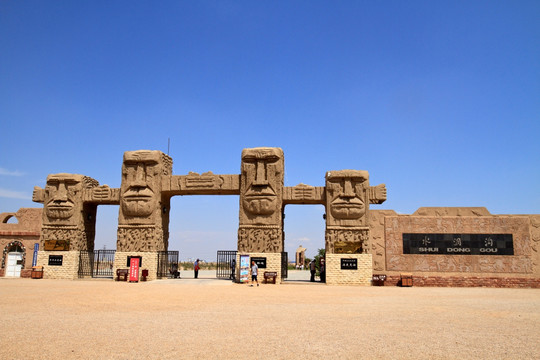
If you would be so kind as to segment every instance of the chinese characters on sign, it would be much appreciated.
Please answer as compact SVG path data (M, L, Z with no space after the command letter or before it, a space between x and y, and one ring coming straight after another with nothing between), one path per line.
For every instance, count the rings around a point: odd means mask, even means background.
M514 255L513 244L513 234L435 234L403 233L403 254L433 254L446 255L450 254L457 255Z
M341 258L341 270L356 270L358 269L357 260L358 259L352 258Z
M138 282L139 278L139 264L140 258L136 257L132 257L130 261L130 265L129 282Z

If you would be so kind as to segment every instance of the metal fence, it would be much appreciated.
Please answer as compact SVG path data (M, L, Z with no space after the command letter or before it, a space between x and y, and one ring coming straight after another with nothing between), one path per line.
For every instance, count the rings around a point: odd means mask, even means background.
M115 254L116 250L96 250L93 252L85 251L81 251L79 257L79 262L78 277L83 278L89 276L93 278L113 278L113 270Z
M288 276L288 253L286 252L282 252L281 255L281 277L282 279L286 279Z
M158 254L158 261L157 278L172 278L175 271L178 271L179 251L159 251Z
M216 277L218 278L225 279L229 279L233 280L236 276L235 272L237 251L217 251L217 256Z

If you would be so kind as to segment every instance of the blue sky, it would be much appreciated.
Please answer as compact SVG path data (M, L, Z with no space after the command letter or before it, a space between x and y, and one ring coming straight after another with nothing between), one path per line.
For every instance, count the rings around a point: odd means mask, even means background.
M190 171L239 174L242 148L273 145L284 149L286 187L304 183L322 187L326 171L345 169L369 170L371 185L387 184L388 201L371 209L391 209L408 214L423 206L485 206L494 214L540 213L540 2L536 1L166 1L1 1L0 6L0 212L14 212L21 207L40 207L31 200L33 186L44 186L48 173L68 172L87 175L113 187L120 187L122 152L141 149L166 151L169 137L174 174L181 175ZM214 260L216 250L236 249L238 196L187 196L172 198L170 250L180 250L181 258L198 257ZM324 207L290 205L285 208L286 251L293 252L301 244L308 248L308 257L324 245ZM98 211L96 247L115 248L118 206L101 206Z

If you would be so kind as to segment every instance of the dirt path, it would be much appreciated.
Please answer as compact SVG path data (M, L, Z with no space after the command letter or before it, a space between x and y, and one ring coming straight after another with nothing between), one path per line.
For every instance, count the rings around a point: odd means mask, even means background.
M1 278L0 283L1 315L0 359L174 359L360 359L537 359L540 353L540 289L356 287L297 284L250 286L206 280L169 280L135 284L106 281L74 281L15 279Z

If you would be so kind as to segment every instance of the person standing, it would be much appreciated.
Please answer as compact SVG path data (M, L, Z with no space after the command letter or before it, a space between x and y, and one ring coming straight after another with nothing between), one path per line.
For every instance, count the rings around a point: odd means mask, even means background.
M199 259L197 259L194 263L194 278L197 279L198 277L198 273L200 268L199 265Z
M326 258L322 257L320 259L320 280L321 282L325 282L325 259Z
M253 283L254 281L257 282L257 286L259 286L258 279L257 280L258 271L258 267L254 260L253 262L252 260L251 272L252 284L249 286L253 286Z
M309 265L310 266L310 270L311 274L310 282L315 282L316 266L315 260L312 260Z
M233 257L230 262L230 268L231 272L230 275L230 279L235 280L235 273L236 261Z

